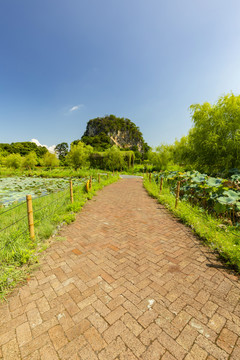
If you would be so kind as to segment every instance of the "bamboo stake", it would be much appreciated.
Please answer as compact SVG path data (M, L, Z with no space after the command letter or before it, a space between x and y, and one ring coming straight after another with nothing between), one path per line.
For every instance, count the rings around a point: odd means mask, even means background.
M73 191L72 180L70 180L70 200L72 204L73 202Z
M178 204L180 189L180 181L178 181L177 184L176 195L175 208L177 208Z
M33 211L32 204L32 197L31 195L27 195L26 197L27 203L28 221L29 228L30 238L33 239L35 238L34 227Z
M163 177L161 177L160 180L160 194L161 194L163 186Z
M86 191L89 192L89 179L86 183Z
M149 177L149 181L151 184L151 179L152 175L150 172Z
M100 183L100 174L98 174L98 183Z
M91 191L92 187L92 176L90 176L89 184L89 188Z

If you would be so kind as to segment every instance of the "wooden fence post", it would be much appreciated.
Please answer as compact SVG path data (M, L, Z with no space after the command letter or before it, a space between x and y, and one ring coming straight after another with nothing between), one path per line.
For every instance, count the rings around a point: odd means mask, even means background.
M92 176L90 176L89 184L89 188L91 191L92 187Z
M26 197L27 203L28 221L29 228L30 238L33 239L35 238L34 227L33 211L32 204L32 197L31 195L27 195Z
M152 175L153 174L149 173L149 181L151 184L151 179Z
M73 202L73 191L72 180L70 180L70 200L72 204Z
M161 195L163 184L163 177L161 177L160 180L160 193Z
M175 208L177 208L178 204L180 189L180 181L178 181L177 184L176 195Z
M86 183L86 191L89 192L89 179Z
M107 172L107 180L109 178L109 174Z
M100 174L98 174L98 183L100 183Z

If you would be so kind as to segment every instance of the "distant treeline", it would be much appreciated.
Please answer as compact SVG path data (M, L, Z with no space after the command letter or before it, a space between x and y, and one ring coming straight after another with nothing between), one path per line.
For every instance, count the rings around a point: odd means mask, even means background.
M2 156L6 156L10 154L19 154L22 156L24 156L34 151L37 156L41 158L48 152L47 148L43 146L37 146L35 143L31 142L16 142L11 144L5 143L0 143L0 153Z

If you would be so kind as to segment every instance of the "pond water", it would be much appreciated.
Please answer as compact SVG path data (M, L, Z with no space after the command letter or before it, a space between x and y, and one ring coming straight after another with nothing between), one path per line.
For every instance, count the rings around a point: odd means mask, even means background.
M30 194L33 198L48 194L53 192L62 190L68 186L69 186L69 179L62 179L42 178L20 177L9 177L7 178L0 178L0 206L2 205L6 206L11 204L15 202L20 202L26 200L26 195ZM80 181L77 180L79 185Z

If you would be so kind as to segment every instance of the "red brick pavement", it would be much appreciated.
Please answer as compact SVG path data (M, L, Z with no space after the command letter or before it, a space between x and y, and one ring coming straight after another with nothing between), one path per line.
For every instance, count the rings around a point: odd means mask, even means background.
M202 246L189 230L173 218L154 200L149 197L144 190L140 179L127 179L111 185L101 191L98 196L86 204L75 222L61 231L61 235L66 237L65 241L57 241L46 251L39 270L33 273L27 284L16 290L0 308L0 358L8 360L25 359L35 360L40 359L54 360L97 359L104 360L142 359L147 360L166 359L198 359L240 359L240 285L236 276L228 274L225 270L209 266L209 260L219 264L208 249Z

